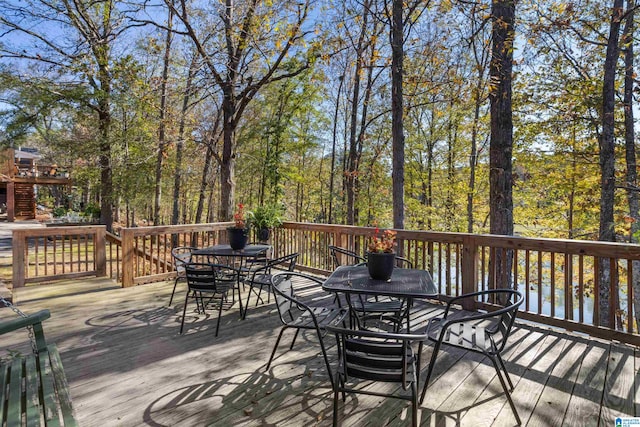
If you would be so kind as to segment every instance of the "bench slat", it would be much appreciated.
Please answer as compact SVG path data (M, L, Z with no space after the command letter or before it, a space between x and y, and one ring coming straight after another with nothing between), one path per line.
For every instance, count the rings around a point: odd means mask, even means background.
M0 367L0 421L0 425L4 425L7 419L7 409L4 404L7 398L7 385L9 378L9 364L2 364Z
M41 424L41 413L39 400L39 382L36 358L33 354L25 358L25 377L26 425L28 427L39 427Z
M75 427L78 425L74 415L69 389L65 373L64 372L62 362L57 347L53 344L48 346L48 351L52 369L55 380L58 399L64 422L64 427Z
M40 379L42 388L45 422L46 427L60 427L60 420L58 408L56 403L56 399L54 379L49 358L49 353L46 351L40 353L39 361L40 371Z
M54 343L47 346L42 325L42 321L50 317L49 310L43 310L23 318L0 322L0 335L32 326L33 334L38 354L22 355L17 355L8 362L0 363L0 427L57 427L66 426L77 427L67 382L58 350Z
M17 358L12 361L9 378L8 393L8 402L7 427L17 427L21 426L21 420L23 411L22 404L22 374L23 358Z

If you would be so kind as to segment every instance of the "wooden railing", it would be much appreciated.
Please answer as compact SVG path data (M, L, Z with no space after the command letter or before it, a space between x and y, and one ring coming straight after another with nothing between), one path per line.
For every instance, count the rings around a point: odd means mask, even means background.
M105 276L107 272L106 234L104 226L79 226L77 227L56 227L21 229L14 230L12 235L13 271L12 283L14 288L21 287L28 283L35 283L60 279L89 276Z
M445 297L504 286L514 286L526 297L519 316L525 319L581 332L608 339L614 339L640 345L640 339L634 307L633 271L640 269L640 245L570 240L522 238L524 237L398 230L399 252L417 267L430 271L441 295ZM333 268L327 245L335 245L363 254L372 233L372 228L287 222L274 232L273 241L276 254L300 252L299 262L303 268L325 274ZM608 292L610 307L607 313L599 313L599 259L611 268L613 280ZM499 257L510 258L512 271L506 284L499 280L495 260ZM599 327L601 316L606 316L611 327Z
M640 338L634 308L633 272L640 269L640 245L570 240L524 238L522 237L398 230L399 252L411 261L415 267L430 271L442 297L505 286L512 286L521 291L525 298L519 317L546 324L640 345ZM122 229L120 238L103 234L102 227L67 227L14 231L14 285L81 275L104 273L122 281L124 287L169 279L175 276L170 250L177 245L203 247L227 241L226 229L231 223L224 223L128 228ZM334 269L328 246L335 245L364 254L373 229L362 227L286 222L272 233L273 256L299 252L298 264L301 269L327 275ZM598 270L604 264L614 272L607 294L611 307L606 314L598 311L600 294ZM506 281L499 279L495 259L511 259L510 277ZM604 315L611 327L598 326ZM108 246L98 249L100 241Z
M204 247L227 241L226 230L232 223L221 223L127 228L121 229L122 255L122 280L123 288L139 284L161 281L175 276L171 254L171 248L178 246L185 246Z

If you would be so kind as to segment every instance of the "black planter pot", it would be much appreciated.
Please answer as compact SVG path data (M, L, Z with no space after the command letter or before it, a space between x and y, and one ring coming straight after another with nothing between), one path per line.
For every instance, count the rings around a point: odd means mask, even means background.
M246 246L248 238L248 232L246 229L238 228L228 228L228 238L230 246L234 250L241 250Z
M385 253L369 252L367 256L367 265L369 274L372 279L379 280L387 280L391 277L395 264L395 253Z
M270 229L268 228L259 228L257 232L257 237L260 242L267 242L270 236Z

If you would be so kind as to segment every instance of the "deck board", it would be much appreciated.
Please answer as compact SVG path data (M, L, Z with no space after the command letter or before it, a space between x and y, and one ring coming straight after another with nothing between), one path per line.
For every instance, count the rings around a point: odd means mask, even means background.
M634 350L630 347L611 344L607 366L607 374L603 396L602 409L600 419L600 425L615 425L615 418L620 416L625 417L634 417Z
M49 307L53 317L45 323L45 332L49 340L57 343L69 382L73 403L81 425L90 427L129 426L264 426L332 425L332 394L315 334L310 332L299 336L294 350L287 350L293 333L286 332L276 357L268 373L265 368L280 325L273 304L250 307L247 320L240 320L237 306L223 313L219 336L215 337L215 317L208 318L188 310L186 334L178 335L184 297L184 285L180 285L173 307L166 307L173 285L173 281L121 289L103 281L86 281L63 284L30 286L19 290L15 298L21 309L29 313ZM524 423L531 426L550 425L611 425L614 417L639 415L640 353L633 347L563 333L527 323L517 323L505 354L505 361L515 385L513 396ZM512 413L490 362L481 356L456 349L442 349L439 355L425 401L420 412L421 426L502 426L515 424ZM410 425L410 405L405 401L359 395L347 397L339 412L343 425ZM412 311L413 324L418 327L443 311L440 304L417 303ZM423 352L421 382L425 377L433 347L426 345ZM335 363L335 339L325 337L331 361ZM16 347L24 337L1 342L0 349ZM397 386L376 384L369 387L398 392ZM308 288L304 297L317 300L319 292ZM0 318L13 316L7 309L0 309Z
M570 340L564 339L564 345L562 356L558 362L552 374L549 378L537 402L529 421L533 425L562 425L565 413L567 409L578 374L583 355L586 349L586 343L576 340L578 339Z

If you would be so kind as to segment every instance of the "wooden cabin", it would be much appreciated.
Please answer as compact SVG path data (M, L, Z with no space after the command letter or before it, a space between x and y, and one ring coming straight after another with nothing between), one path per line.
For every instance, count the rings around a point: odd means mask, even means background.
M71 181L67 173L60 170L55 164L51 165L43 164L40 156L35 149L19 148L10 148L0 152L0 213L6 212L8 221L35 219L36 215L36 186L43 186L58 185L71 186Z

